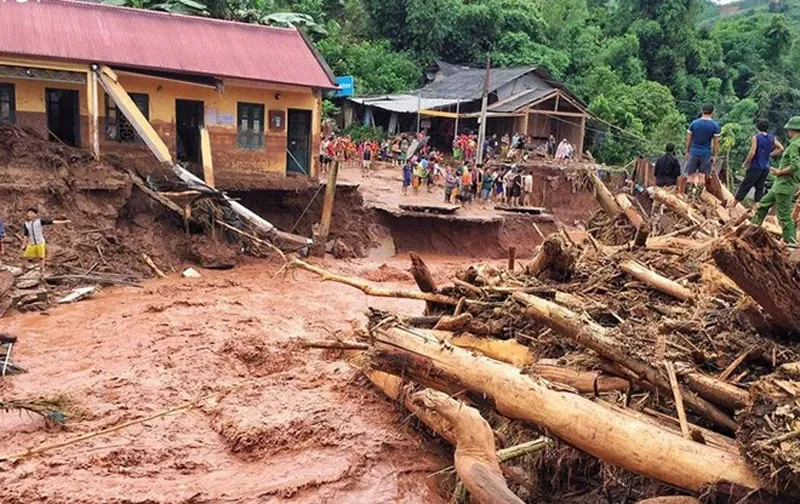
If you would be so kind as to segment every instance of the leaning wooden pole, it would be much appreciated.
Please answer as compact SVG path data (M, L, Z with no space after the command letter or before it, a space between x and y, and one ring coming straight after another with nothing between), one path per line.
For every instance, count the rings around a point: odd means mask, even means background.
M587 322L574 312L553 302L534 296L516 292L512 297L525 306L525 315L545 323L549 327L575 342L593 350L603 357L620 365L640 378L649 382L665 393L672 394L672 388L667 377L655 368L631 355L624 349L620 348L603 327L591 321ZM688 390L681 389L685 404L695 412L731 432L735 432L738 427L735 421L712 404Z
M335 161L332 166L328 174L319 229L317 236L314 238L315 244L312 250L316 256L324 256L325 252L325 246L329 235L334 205L337 179L339 168L339 161Z
M376 347L372 360L374 366L393 373L405 373L413 378L433 374L450 379L457 384L491 400L501 415L538 424L571 445L616 466L692 491L699 491L711 485L726 481L752 490L760 486L757 475L750 469L739 454L687 440L671 431L622 413L572 393L553 390L515 367L457 348L444 346L424 330L391 327L372 331L373 340Z

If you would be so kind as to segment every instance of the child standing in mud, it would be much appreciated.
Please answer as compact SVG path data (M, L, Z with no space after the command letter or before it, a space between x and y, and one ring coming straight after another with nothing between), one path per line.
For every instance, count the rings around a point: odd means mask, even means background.
M403 178L402 185L402 195L407 197L408 193L408 188L412 183L412 177L413 167L411 161L406 161L402 169Z

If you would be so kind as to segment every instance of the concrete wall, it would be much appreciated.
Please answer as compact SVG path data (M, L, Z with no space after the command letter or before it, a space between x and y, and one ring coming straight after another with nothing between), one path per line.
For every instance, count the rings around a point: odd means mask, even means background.
M311 130L310 161L312 173L316 173L316 163L320 139L321 117L321 93L308 88L261 83L238 82L225 83L224 91L170 80L122 74L119 81L128 92L149 94L149 120L174 155L176 146L175 113L175 99L184 99L204 101L205 125L209 131L215 175L223 188L249 188L259 185L259 180L285 176L287 164L288 109L299 109L312 111ZM91 144L88 124L87 87L83 84L0 77L0 83L15 84L16 111L17 123L46 135L45 88L53 88L78 90L80 103L81 147L89 148ZM257 151L237 148L237 102L265 104L265 129L264 148ZM99 88L99 118L100 154L113 153L125 156L144 157L151 155L144 144L126 144L105 138L105 93ZM283 126L279 129L270 128L269 119L271 111L283 111Z

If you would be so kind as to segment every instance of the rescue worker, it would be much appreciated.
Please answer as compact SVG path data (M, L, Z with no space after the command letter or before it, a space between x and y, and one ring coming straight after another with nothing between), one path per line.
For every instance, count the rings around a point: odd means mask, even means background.
M757 211L752 220L753 224L761 225L772 206L775 206L775 212L783 230L783 239L788 244L793 245L797 244L796 233L796 226L792 218L793 202L793 196L800 183L800 116L793 116L784 127L790 139L789 143L783 154L778 169L771 168L770 172L775 178L772 187L759 203Z

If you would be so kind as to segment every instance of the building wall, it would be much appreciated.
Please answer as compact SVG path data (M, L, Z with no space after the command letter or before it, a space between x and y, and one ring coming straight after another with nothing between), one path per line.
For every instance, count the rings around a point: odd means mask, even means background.
M205 125L210 135L215 176L233 188L250 188L245 186L258 186L258 179L285 175L287 163L288 109L299 109L311 111L310 169L315 173L321 126L321 94L308 88L273 84L238 82L233 84L225 83L224 91L169 80L122 74L118 78L129 93L146 93L149 97L149 120L174 156L176 147L175 99L199 100L204 102ZM8 78L0 76L0 83L11 83L15 85L16 110L17 123L46 135L45 88L78 89L80 103L81 147L89 148L91 144L88 123L87 90L84 84ZM263 149L255 150L237 148L237 102L264 104L265 139ZM128 156L142 157L151 155L145 144L127 144L107 139L105 132L105 94L100 86L98 104L100 118L98 124L101 154L112 153ZM283 111L283 126L278 130L270 129L269 118L272 111ZM240 184L237 179L247 180Z

